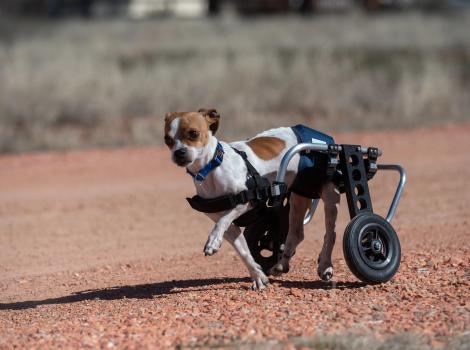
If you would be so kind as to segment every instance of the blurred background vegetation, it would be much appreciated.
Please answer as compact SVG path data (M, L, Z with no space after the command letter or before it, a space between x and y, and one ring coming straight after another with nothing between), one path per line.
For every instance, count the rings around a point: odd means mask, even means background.
M228 140L246 137L266 128L303 122L327 132L334 131L413 127L430 124L470 120L470 1L369 1L221 0L126 0L112 1L84 0L3 0L0 5L0 152L19 152L39 150L162 144L162 118L167 111L196 110L202 107L217 107L223 118L221 134Z

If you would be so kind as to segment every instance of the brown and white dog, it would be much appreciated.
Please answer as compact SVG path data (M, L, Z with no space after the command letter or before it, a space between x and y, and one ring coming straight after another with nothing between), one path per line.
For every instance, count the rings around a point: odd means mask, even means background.
M272 182L275 178L282 158L287 150L298 143L295 133L288 127L281 127L265 131L248 140L229 143L220 142L225 151L223 162L216 168L201 182L194 180L197 194L204 198L212 198L227 194L236 194L246 189L247 168L241 156L234 151L232 147L247 154L248 159L261 175L268 178ZM196 173L212 159L219 141L214 136L220 123L220 116L215 109L202 109L197 112L168 112L165 117L165 142L172 154L172 159L178 166L185 167L192 173ZM248 269L253 282L253 289L259 290L265 288L269 281L261 268L253 259L242 231L232 222L250 209L250 204L244 204L223 212L208 215L215 223L204 247L204 254L212 255L219 250L224 238L232 244ZM335 226L340 195L333 183L328 183L322 187L321 198L324 202L326 231L323 246L318 259L318 275L324 280L329 280L333 274L331 255L335 240ZM304 239L303 219L311 203L310 199L292 193L290 199L289 230L282 260L271 269L271 274L279 274L288 271L290 258L294 255L297 245ZM285 181L288 186L295 180L300 155L296 155L289 164Z

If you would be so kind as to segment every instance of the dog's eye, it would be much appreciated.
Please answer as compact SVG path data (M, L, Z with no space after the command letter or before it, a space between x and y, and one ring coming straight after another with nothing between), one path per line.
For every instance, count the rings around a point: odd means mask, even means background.
M191 140L195 140L198 139L199 135L199 132L196 130L189 130L189 134L188 132L189 137Z
M169 136L165 135L164 140L165 144L169 147L172 147L174 145L174 141L173 138L172 138Z

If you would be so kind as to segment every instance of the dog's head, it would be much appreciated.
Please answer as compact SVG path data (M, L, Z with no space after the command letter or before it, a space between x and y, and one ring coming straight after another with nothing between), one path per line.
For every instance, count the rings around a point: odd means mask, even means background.
M207 149L207 146L211 138L218 129L220 116L215 109L201 109L197 112L175 112L167 113L165 117L164 139L166 144L172 153L172 160L179 166L186 166L190 165L196 160L204 155Z

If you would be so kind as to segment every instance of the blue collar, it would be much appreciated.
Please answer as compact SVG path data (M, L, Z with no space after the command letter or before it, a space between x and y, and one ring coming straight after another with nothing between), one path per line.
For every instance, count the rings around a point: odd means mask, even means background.
M201 168L197 174L193 174L192 172L187 169L186 170L188 174L192 176L194 180L201 182L205 179L210 172L219 166L220 166L223 160L224 150L221 144L218 141L217 146L214 155L211 161L202 168Z

